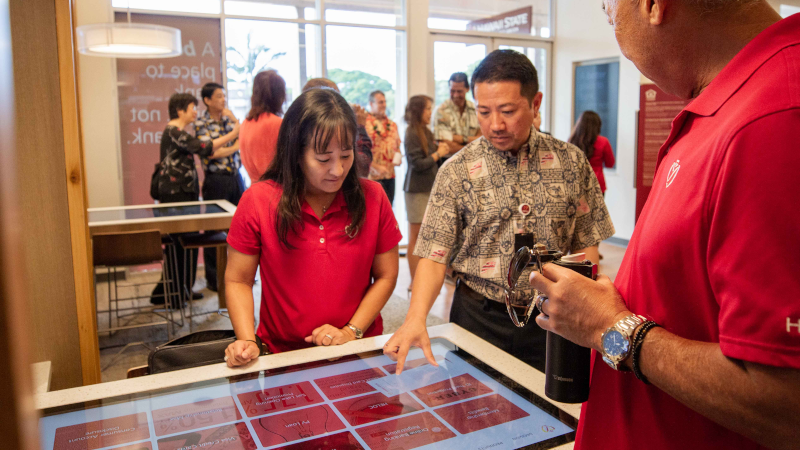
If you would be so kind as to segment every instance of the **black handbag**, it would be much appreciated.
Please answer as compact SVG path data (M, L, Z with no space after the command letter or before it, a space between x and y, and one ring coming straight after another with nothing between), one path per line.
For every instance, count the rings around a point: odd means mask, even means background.
M149 374L155 374L224 362L225 349L237 339L234 330L207 330L195 332L168 342L156 348L149 354L148 361ZM261 351L261 355L266 354L264 345L256 335L256 342Z
M161 161L160 163L155 164L155 168L153 173L151 177L150 190L150 195L153 200L160 201L159 190L159 177L161 169Z

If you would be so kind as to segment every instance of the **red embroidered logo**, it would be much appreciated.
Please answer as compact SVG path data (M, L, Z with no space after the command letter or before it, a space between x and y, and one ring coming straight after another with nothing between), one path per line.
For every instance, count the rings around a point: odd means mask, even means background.
M670 168L668 174L667 173L666 188L667 188L671 185L680 169L680 160L676 160Z
M543 163L549 162L554 160L554 155L551 153L550 153L542 156L541 161Z
M431 253L430 257L433 258L444 258L446 253L444 252L446 251L439 249L441 250L436 250Z
M491 271L497 267L497 262L495 261L487 261L481 268L481 272L482 274Z
M482 161L478 161L470 168L469 173L471 175L473 175L478 172L482 169Z

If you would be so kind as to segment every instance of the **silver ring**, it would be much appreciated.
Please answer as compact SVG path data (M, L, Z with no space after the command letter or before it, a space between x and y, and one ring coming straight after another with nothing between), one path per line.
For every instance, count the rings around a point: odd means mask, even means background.
M540 293L537 297L536 302L536 306L540 313L545 314L543 311L543 305L544 301L548 300L548 297L541 294Z
M332 336L331 336L328 334L324 335L324 337L326 337L330 339L331 339L331 341L333 340Z
M226 362L228 361L228 357L226 354L224 357L224 361Z

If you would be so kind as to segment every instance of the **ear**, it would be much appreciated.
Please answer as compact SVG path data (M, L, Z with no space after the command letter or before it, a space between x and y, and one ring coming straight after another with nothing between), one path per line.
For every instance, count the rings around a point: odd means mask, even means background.
M664 12L666 3L669 3L669 0L645 0L644 3L648 4L648 13L649 23L652 25L662 25L664 18Z
M534 113L534 117L535 117L541 106L543 98L543 93L541 92L537 92L537 93L532 100L531 106Z

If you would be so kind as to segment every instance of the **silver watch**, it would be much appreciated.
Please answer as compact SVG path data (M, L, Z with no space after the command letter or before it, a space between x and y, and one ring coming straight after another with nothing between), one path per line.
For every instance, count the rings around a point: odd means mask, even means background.
M356 339L361 339L363 336L363 330L349 323L346 326L351 329L354 333Z
M615 325L607 329L601 336L602 358L611 367L616 370L620 370L620 363L624 361L631 353L632 336L635 329L647 320L645 317L634 314L626 317L617 322Z

